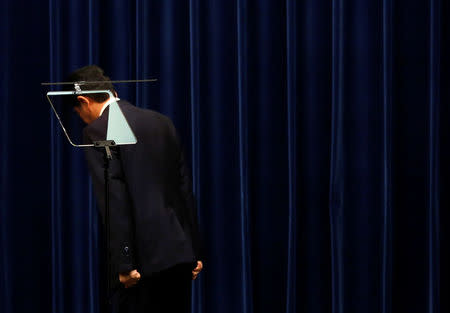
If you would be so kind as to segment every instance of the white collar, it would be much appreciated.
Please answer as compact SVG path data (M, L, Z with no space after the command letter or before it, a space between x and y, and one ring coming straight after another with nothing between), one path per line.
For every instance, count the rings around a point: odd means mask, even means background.
M118 101L121 99L117 97L116 97L112 99L110 99L106 102L104 104L100 112L99 116L101 116L106 108L110 105L109 104L113 102L114 101Z

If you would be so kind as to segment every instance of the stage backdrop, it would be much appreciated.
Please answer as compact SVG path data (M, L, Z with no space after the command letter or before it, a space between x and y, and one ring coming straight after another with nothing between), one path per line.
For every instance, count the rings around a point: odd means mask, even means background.
M207 256L201 279L195 283L193 311L204 313L256 313L263 312L348 313L383 312L434 313L450 311L449 283L450 169L450 63L450 3L444 0L304 0L245 0L137 1L51 0L47 1L3 0L0 8L1 38L1 99L0 312L97 313L100 306L100 234L95 204L82 152L69 146L54 119L39 82L61 80L73 69L92 63L102 66L112 79L159 78L159 83L119 88L120 95L141 107L152 108L172 117L180 133L192 168Z

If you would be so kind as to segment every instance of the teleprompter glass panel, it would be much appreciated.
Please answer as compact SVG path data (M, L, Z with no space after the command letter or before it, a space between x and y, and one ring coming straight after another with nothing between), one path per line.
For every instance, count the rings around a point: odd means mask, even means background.
M61 113L68 110L58 110L52 101L50 97L61 97L74 96L86 94L103 93L107 93L109 96L109 102L108 125L105 139L114 141L116 145L136 144L137 140L123 113L118 104L114 95L108 90L84 90L82 91L51 91L47 92L47 98L70 144L76 147L92 146L92 144L85 144L81 143L81 136L78 134L74 134L74 131L72 127L68 127L68 120Z

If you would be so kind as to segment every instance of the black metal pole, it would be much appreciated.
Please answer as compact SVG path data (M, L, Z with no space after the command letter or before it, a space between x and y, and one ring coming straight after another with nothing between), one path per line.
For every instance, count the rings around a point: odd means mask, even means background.
M111 304L111 271L110 238L110 207L109 174L110 160L112 160L112 155L110 147L115 146L115 142L112 140L106 140L104 141L97 141L93 143L95 147L105 147L104 160L104 176L105 198L105 220L106 242L106 291L105 295L106 301L106 308L108 312Z
M110 158L106 150L110 148L105 146L104 163L104 169L105 191L105 220L106 242L106 299L108 306L110 303L110 291L111 283L110 279L111 273L111 268L110 245L110 228L109 205L109 168Z
M105 220L106 242L106 299L107 308L111 303L110 299L111 285L111 257L110 253L111 249L111 242L110 238L111 234L110 232L109 203L109 165L110 157L106 150L110 148L105 146L105 154L104 158L105 162L104 175L105 173Z

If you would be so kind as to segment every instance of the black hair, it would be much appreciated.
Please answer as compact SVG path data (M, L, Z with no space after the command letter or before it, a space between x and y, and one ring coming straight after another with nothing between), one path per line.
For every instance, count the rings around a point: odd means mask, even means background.
M103 69L96 65L89 65L78 69L72 72L68 77L66 81L73 82L78 82L81 90L110 90L114 95L115 90L113 85L109 77L105 75ZM88 97L97 102L102 102L106 101L109 97L109 95L105 93L95 93L91 94L85 94L82 96ZM76 106L80 103L76 100L76 94L74 97L70 97L72 101L71 100L71 105ZM75 90L74 85L66 85L65 90ZM83 82L88 82L90 81L94 81L97 83L83 84Z

